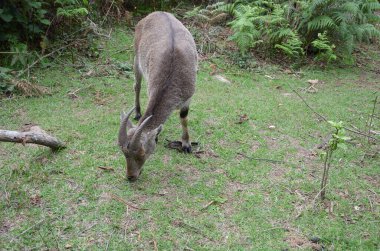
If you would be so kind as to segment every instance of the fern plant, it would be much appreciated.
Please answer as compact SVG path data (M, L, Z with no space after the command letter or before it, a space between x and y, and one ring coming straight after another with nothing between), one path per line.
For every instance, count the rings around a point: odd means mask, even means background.
M275 44L275 46L274 47L280 50L289 57L293 59L297 59L305 55L304 54L303 44L297 32L293 32L292 30L289 30L289 32L284 40L279 44Z
M301 39L297 32L291 29L285 13L287 6L273 3L273 1L257 1L251 6L241 6L236 13L236 19L230 23L231 26L235 33L230 39L236 42L242 54L245 54L248 49L255 46L260 43L264 50L269 52L275 49L291 58L298 58L304 55L303 44Z
M252 7L248 5L244 5L240 10L236 12L236 19L229 23L234 33L229 39L235 42L239 48L240 51L244 56L249 49L255 46L255 45L261 41L259 40L261 33L257 26L255 25L255 21L259 15L260 10L256 7Z
M336 60L338 58L337 57L334 53L334 51L335 45L330 43L327 36L327 32L326 31L318 34L318 38L312 42L312 46L319 51L315 59L317 61L323 62L325 63L329 63Z
M301 20L296 28L305 39L305 46L308 47L314 40L318 39L318 34L327 30L328 39L337 45L337 50L342 57L350 57L357 42L367 42L376 38L380 38L380 31L373 25L380 21L380 17L375 15L375 11L380 10L380 3L376 0L313 0L302 6L301 13ZM293 17L300 15L293 12Z

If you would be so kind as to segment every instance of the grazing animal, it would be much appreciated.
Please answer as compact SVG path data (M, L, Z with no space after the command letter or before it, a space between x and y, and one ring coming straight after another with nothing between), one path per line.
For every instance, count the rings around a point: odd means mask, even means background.
M170 13L162 12L153 12L139 22L136 27L134 46L135 51L134 68L136 82L134 86L135 92L135 107L127 114L122 114L119 132L119 145L126 158L127 166L127 178L131 181L136 180L142 171L142 167L150 155L154 152L159 134L162 130L162 126L175 109L179 109L182 128L182 150L186 153L191 153L191 145L187 125L187 117L189 109L190 100L195 90L195 86L197 66L197 52L193 37L183 24ZM147 81L148 103L145 113L141 117L140 96L142 76ZM134 118L139 120L137 126L133 126L129 119L134 109L136 113Z

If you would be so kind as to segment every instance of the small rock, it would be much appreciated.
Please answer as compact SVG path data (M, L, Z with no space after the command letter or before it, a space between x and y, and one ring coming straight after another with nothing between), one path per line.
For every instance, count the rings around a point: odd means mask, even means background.
M268 127L269 129L274 130L276 127L273 125L269 125Z
M219 81L223 83L230 84L231 84L231 81L227 79L223 76L219 75L214 75L214 78Z
M318 84L319 82L319 80L317 79L313 79L315 80L308 80L307 82L312 85Z

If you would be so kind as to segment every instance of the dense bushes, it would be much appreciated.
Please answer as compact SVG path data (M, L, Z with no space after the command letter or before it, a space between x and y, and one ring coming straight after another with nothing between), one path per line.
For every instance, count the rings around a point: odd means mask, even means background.
M277 0L258 0L256 1L235 1L231 3L218 5L218 10L228 13L232 16L233 20L229 22L234 34L229 38L235 42L243 55L250 49L259 48L271 55L278 53L285 55L293 60L302 59L306 55L312 56L317 60L327 63L339 59L349 63L353 61L352 53L358 42L369 42L379 38L380 33L376 26L380 19L374 12L380 9L380 3L376 0ZM198 14L202 17L201 9Z

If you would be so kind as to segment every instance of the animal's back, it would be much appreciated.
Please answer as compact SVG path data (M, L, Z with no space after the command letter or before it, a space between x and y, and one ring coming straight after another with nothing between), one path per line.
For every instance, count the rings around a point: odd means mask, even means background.
M136 27L135 50L139 63L140 68L146 79L150 82L156 79L151 79L151 77L157 78L157 75L165 79L169 77L178 78L184 78L180 76L185 76L190 80L182 80L186 82L190 81L195 82L195 78L197 66L197 56L195 43L190 33L182 23L175 18L172 14L164 12L153 12L138 23Z
M150 100L145 114L143 118L156 113L159 109L161 114L166 113L171 113L171 110L177 108L183 103L190 99L194 93L197 67L197 55L195 43L191 34L172 14L164 12L153 12L139 22L136 27L135 44L135 51L139 68L144 77L147 81ZM161 107L166 107L168 111L164 112Z

